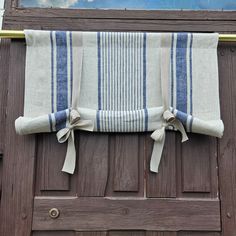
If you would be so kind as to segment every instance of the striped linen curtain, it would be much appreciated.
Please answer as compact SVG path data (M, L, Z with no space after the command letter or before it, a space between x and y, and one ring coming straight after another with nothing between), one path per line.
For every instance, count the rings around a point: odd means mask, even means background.
M73 174L75 165L74 129L78 129L97 132L139 132L154 131L151 137L155 140L150 169L157 173L164 142L166 129L178 130L182 133L183 141L188 140L185 131L220 137L223 135L224 126L220 118L217 53L218 34L166 33L110 32L89 32L39 31L25 30L27 46L26 66L24 115L16 120L15 125L17 133L26 134L57 131L58 142L64 142L68 139L68 150L63 171Z

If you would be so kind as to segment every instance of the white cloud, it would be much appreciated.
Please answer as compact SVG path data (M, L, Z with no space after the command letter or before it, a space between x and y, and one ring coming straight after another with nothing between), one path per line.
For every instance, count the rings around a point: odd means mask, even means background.
M78 0L37 0L39 7L55 7L68 8L72 6L76 3L80 1ZM90 1L92 0L87 0Z

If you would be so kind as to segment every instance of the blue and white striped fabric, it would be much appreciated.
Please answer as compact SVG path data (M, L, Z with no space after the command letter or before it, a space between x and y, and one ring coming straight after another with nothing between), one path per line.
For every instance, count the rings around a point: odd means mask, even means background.
M25 91L24 116L16 119L16 129L18 133L23 134L58 131L68 125L73 92L79 91L78 110L82 119L94 121L94 131L103 132L136 132L153 131L163 126L163 103L161 75L162 48L161 37L164 33L113 32L82 32L83 48L82 71L79 71L80 44L78 36L79 32L45 31L35 31L29 30L25 32L27 45ZM185 127L187 131L220 137L222 136L224 127L220 117L217 53L218 34L169 33L170 40L164 45L169 51L168 55L170 63L168 83L169 109ZM80 84L80 89L73 86L74 82L80 79L80 73L82 73Z
M146 62L147 58L146 51L146 40L146 33L102 33L98 32L97 35L98 61L98 100L97 123L97 131L114 131L121 132L144 131L148 130L147 92L146 83Z

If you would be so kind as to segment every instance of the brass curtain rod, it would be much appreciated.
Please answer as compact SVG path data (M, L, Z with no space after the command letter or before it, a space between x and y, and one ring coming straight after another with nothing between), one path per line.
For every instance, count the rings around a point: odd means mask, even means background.
M4 38L13 39L13 38L18 39L25 38L25 36L24 31L8 30L0 30L0 38ZM236 42L236 34L219 34L219 41L224 42Z

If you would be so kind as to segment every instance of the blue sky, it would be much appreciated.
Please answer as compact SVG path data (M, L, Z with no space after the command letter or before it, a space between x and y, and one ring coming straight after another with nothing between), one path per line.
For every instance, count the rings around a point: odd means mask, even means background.
M90 8L113 9L125 9L123 8L132 9L149 9L147 10L156 9L192 9L196 10L207 9L215 10L213 9L222 10L220 9L229 10L236 10L236 0L21 0L21 5L27 7L53 7L76 8Z

